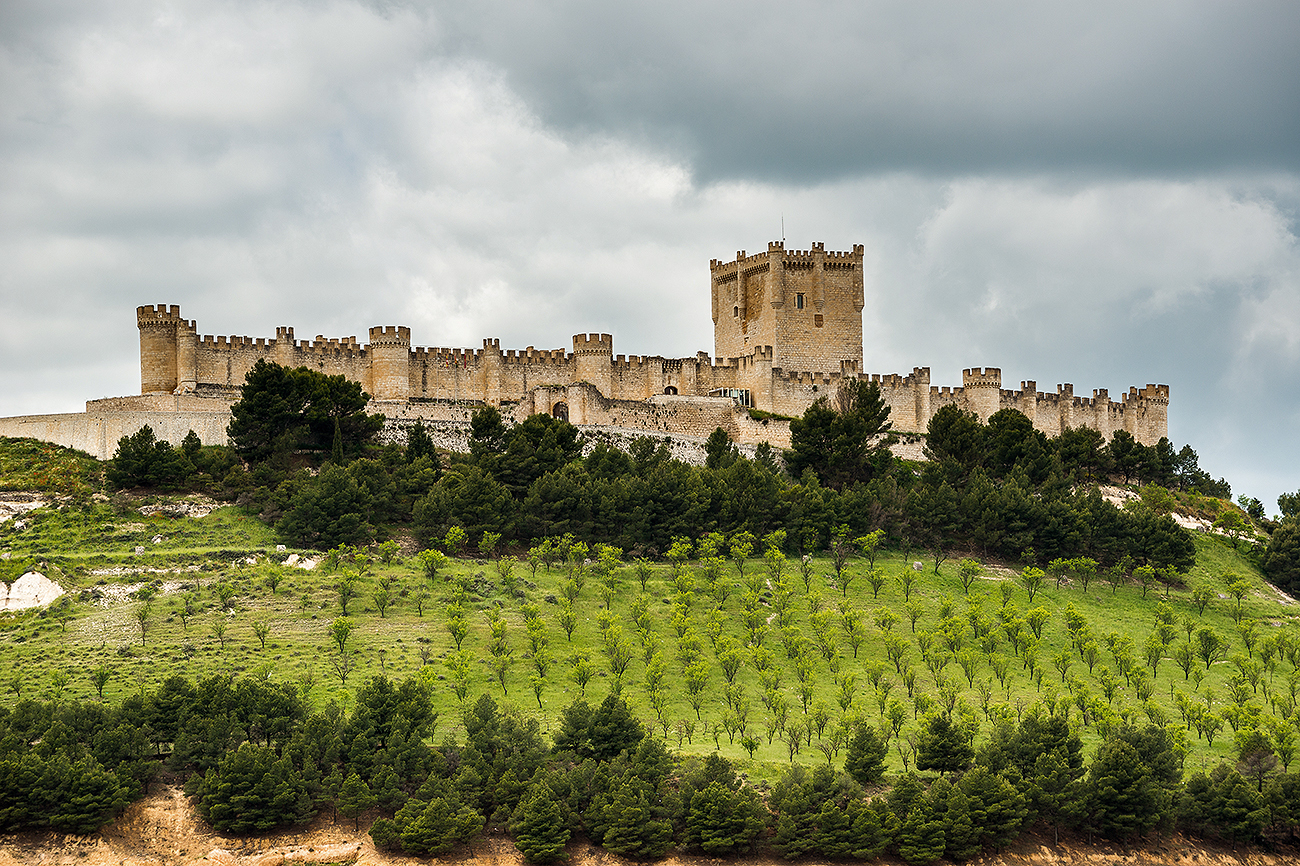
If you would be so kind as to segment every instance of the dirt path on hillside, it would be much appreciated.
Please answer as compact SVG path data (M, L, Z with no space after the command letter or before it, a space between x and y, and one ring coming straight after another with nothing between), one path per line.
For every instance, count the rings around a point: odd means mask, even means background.
M129 808L118 821L93 836L80 837L46 833L0 836L0 866L218 866L290 866L294 864L348 864L354 866L411 866L420 862L449 866L527 866L509 840L497 835L481 839L470 849L454 857L424 859L377 852L366 833L355 833L347 820L334 823L326 814L304 830L233 839L212 832L194 813L179 787L156 785L151 795ZM1200 866L1281 866L1298 862L1294 853L1275 854L1217 849L1175 835L1137 847L1052 845L1050 838L1023 837L1007 851L967 861L978 866L1095 866L1189 864ZM674 855L658 863L662 866L786 866L789 862L768 856L729 860ZM582 842L574 842L568 851L572 866L629 866L630 862ZM885 859L876 862L892 865L901 861ZM818 860L803 860L803 864L820 864Z

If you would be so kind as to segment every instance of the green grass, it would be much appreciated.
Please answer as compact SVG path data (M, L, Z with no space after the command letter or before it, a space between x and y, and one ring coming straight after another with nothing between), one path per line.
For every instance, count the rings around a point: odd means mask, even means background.
M16 438L0 437L0 491L44 491L70 495L75 493L89 495L90 491L99 487L101 468L100 462L90 455L83 452L29 438Z
M467 612L472 676L470 702L485 693L539 719L544 731L552 730L561 710L580 695L569 658L577 651L588 652L598 672L585 689L588 703L598 703L613 687L600 627L599 579L590 574L575 606L578 622L570 643L559 623L559 614L563 568L531 574L522 562L516 569L523 600L505 592L492 562L456 559L430 586L413 561L374 567L350 608L358 664L344 686L331 667L330 623L339 615L336 574L282 567L270 529L233 507L199 519L118 514L104 504L87 511L33 511L27 530L0 529L0 550L9 553L8 574L34 564L69 590L66 601L49 609L0 617L0 703L12 705L21 697L54 695L62 671L65 698L95 699L89 672L103 664L112 672L105 700L155 687L173 673L198 678L220 673L265 677L304 686L312 704L349 706L353 690L372 675L425 677L441 714L440 734L460 727L448 658L454 648L445 613L458 580L472 586ZM1050 660L1068 650L1074 659L1069 675L1099 697L1104 667L1119 674L1102 638L1110 632L1131 636L1138 664L1165 590L1157 584L1144 600L1139 586L1093 582L1087 591L1049 582L1032 604L1051 611L1037 655L1044 674L1036 684L1003 637L995 653L1010 660L1007 687L999 685L982 650L974 682L993 681L988 712L955 661L942 670L987 735L996 711L1016 717L1034 704L1070 694ZM868 637L855 660L835 614L836 666L858 679L849 713L879 722L879 707L869 680L877 669L907 711L903 734L917 730L916 706L884 652L883 632L873 623L881 608L897 613L892 631L909 643L908 659L918 674L915 695L938 695L936 679L924 665L906 614L899 576L911 569L900 553L884 553L879 561L889 578L875 599L861 560L851 562L848 602L861 613ZM689 753L708 753L716 747L711 729L725 712L723 672L706 632L712 601L696 563L691 563L696 589L687 619L701 642L708 680L698 722L688 698L671 611L676 594L668 564L657 565L648 585L650 629L665 662L667 741ZM1228 585L1236 574L1251 584L1241 609L1258 622L1261 635L1297 635L1297 613L1224 541L1198 536L1198 564L1167 601L1176 616L1209 626L1230 641L1229 655L1245 652L1234 625ZM756 780L771 779L789 759L780 735L768 742L759 676L748 658L736 677L748 709L748 728L761 742L752 762L737 740L720 731L717 746ZM646 665L630 610L641 590L631 568L622 569L610 612L633 651L621 694L663 736L645 688ZM1200 702L1211 688L1215 711L1229 701L1230 660L1213 664L1198 690L1171 659L1162 660L1150 698L1175 724L1182 720L1173 698L1180 690ZM935 631L945 598L964 619L969 607L952 560L935 575L928 563L911 595L924 609L916 631ZM537 705L522 605L539 605L552 659ZM1069 603L1084 615L1102 652L1093 674L1069 646L1063 613ZM791 721L803 718L796 674L774 619L764 641L780 670ZM811 709L824 705L834 722L842 716L830 661L813 649ZM499 608L512 654L504 695L489 667L491 635L486 611ZM1208 766L1231 753L1231 730L1226 725L1211 747L1191 731L1188 770ZM793 557L787 566L795 627L811 641L810 600ZM995 628L1005 573L986 570L971 592ZM724 633L742 645L747 639L741 619L744 588L731 565L727 569L737 587L724 606ZM123 588L145 581L160 587L143 641L135 614L142 602L123 597ZM831 561L816 559L812 588L831 612L844 597L831 583ZM1147 714L1123 678L1111 709L1145 724ZM381 618L371 596L382 576L394 578L397 601ZM1264 675L1274 695L1288 695L1292 665L1275 657L1273 673ZM1204 586L1217 595L1203 615L1197 615L1190 592ZM183 597L192 591L199 599L198 612L185 624L177 613ZM825 760L815 735L796 759L809 764ZM230 612L220 609L216 587L225 583L237 591ZM1031 605L1018 582L1011 599L1022 615ZM1087 746L1100 740L1096 724L1079 727ZM265 579L273 570L283 574L279 590L271 594ZM423 588L431 594L421 617L413 597ZM258 621L271 627L263 649L253 627ZM747 571L767 573L763 559L750 559ZM1272 710L1262 693L1249 699L1267 714ZM224 648L212 627L225 622ZM686 740L683 722L695 722L694 733ZM903 768L896 748L890 766Z

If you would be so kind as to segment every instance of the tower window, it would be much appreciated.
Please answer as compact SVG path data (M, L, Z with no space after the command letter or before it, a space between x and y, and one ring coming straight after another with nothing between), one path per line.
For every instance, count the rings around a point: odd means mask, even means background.
M815 327L819 328L823 327L824 321L822 314L815 314L814 321Z
M795 307L800 310L804 309L805 303L805 297L804 293L796 293L795 298Z
M739 307L734 305L733 310L733 317L737 317L738 319L739 313Z

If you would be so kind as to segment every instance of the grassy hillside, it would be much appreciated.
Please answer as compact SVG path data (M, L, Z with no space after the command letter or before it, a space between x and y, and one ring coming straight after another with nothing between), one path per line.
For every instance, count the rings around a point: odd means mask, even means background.
M546 731L581 691L575 675L590 660L586 699L594 705L615 685L609 649L628 656L621 692L658 732L687 752L721 751L764 778L789 760L793 730L803 730L798 761L844 760L836 735L841 721L857 717L899 727L889 761L898 770L927 701L956 700L987 734L999 712L1014 717L1036 702L1066 701L1088 745L1099 740L1099 731L1123 718L1164 720L1183 729L1185 708L1199 706L1226 720L1211 745L1190 728L1188 770L1211 764L1231 752L1231 715L1293 708L1300 675L1284 650L1299 639L1295 610L1225 540L1199 536L1197 564L1181 589L1153 585L1145 597L1136 584L1045 585L1031 604L1015 572L987 566L966 594L954 560L916 573L897 551L881 554L886 580L877 595L866 578L866 561L851 560L847 595L835 585L830 559L813 559L808 589L793 557L784 564L789 632L780 628L780 587L763 558L750 558L744 571L761 591L747 618L767 626L758 655L747 645L746 585L731 562L725 572L733 587L717 616L705 575L694 560L677 583L667 562L653 565L644 596L632 565L616 570L607 611L598 574L589 570L573 608L576 623L570 641L562 625L564 566L532 572L522 561L514 567L515 591L508 591L494 561L455 559L430 583L415 559L373 566L357 577L347 648L359 651L345 684L331 660L339 658L329 626L341 614L337 585L356 565L305 570L280 564L295 551L277 551L273 535L255 517L226 506L200 518L142 514L138 508L166 500L140 500L128 511L120 503L31 512L23 530L0 524L0 563L7 581L31 567L59 582L69 593L50 609L0 616L0 701L9 706L30 695L95 698L92 670L109 670L103 699L113 701L179 673L194 678L225 672L298 683L315 705L348 704L352 690L371 675L427 677L442 715L441 731L458 727L457 669L468 669L468 701L485 692L539 718ZM1200 627L1208 626L1227 646L1207 667L1198 657L1189 677L1170 656ZM1048 612L1032 667L1014 650L1002 621L1022 621L1032 607ZM1172 618L1174 636L1152 673L1144 648L1162 609ZM1072 604L1097 648L1092 669L1068 635L1066 611ZM461 589L467 631L460 665L447 616ZM1230 585L1236 577L1247 581L1240 621L1256 625L1252 648L1238 628ZM859 615L863 638L855 658L843 611ZM751 763L734 720L740 715L758 746ZM927 666L920 648L927 634L934 651L949 656L947 664ZM1121 672L1125 641L1142 677L1127 681ZM723 662L729 646L739 653L734 685L729 687ZM380 615L374 593L390 580L393 603ZM902 578L915 577L910 599L919 609L913 630ZM549 661L540 675L531 650L536 635ZM1203 614L1192 601L1198 588L1212 593ZM650 697L657 672L664 697L657 712ZM905 654L899 667L886 656L891 642ZM690 699L692 678L699 689L699 719ZM504 657L505 695L493 662ZM157 593L145 602L134 593L143 585ZM787 707L784 726L768 707ZM1069 660L1064 676L1053 663Z

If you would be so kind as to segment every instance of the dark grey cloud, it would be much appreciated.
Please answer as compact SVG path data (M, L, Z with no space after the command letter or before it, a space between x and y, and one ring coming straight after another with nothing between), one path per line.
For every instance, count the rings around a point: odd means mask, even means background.
M134 307L146 303L179 303L204 333L270 336L283 323L303 335L362 336L371 324L408 324L423 345L563 347L580 330L613 332L617 352L683 356L712 348L707 262L786 234L791 247L867 245L866 364L875 373L930 366L935 384L958 385L963 366L1001 366L1005 385L1074 383L1078 394L1162 381L1173 388L1170 435L1200 449L1203 466L1272 506L1278 492L1300 488L1293 436L1300 419L1300 318L1295 13L1283 4L1045 7L1041 4L430 4L274 0L90 2L0 3L0 399L0 414L76 410L85 399L132 392L139 386Z
M439 6L453 49L508 71L508 81L546 120L560 128L637 136L683 154L703 179L745 177L801 182L881 170L932 174L1061 170L1139 174L1300 168L1300 8L1289 2L1142 4L1110 2L1080 4L859 2L615 4L600 2L543 3L492 1Z

